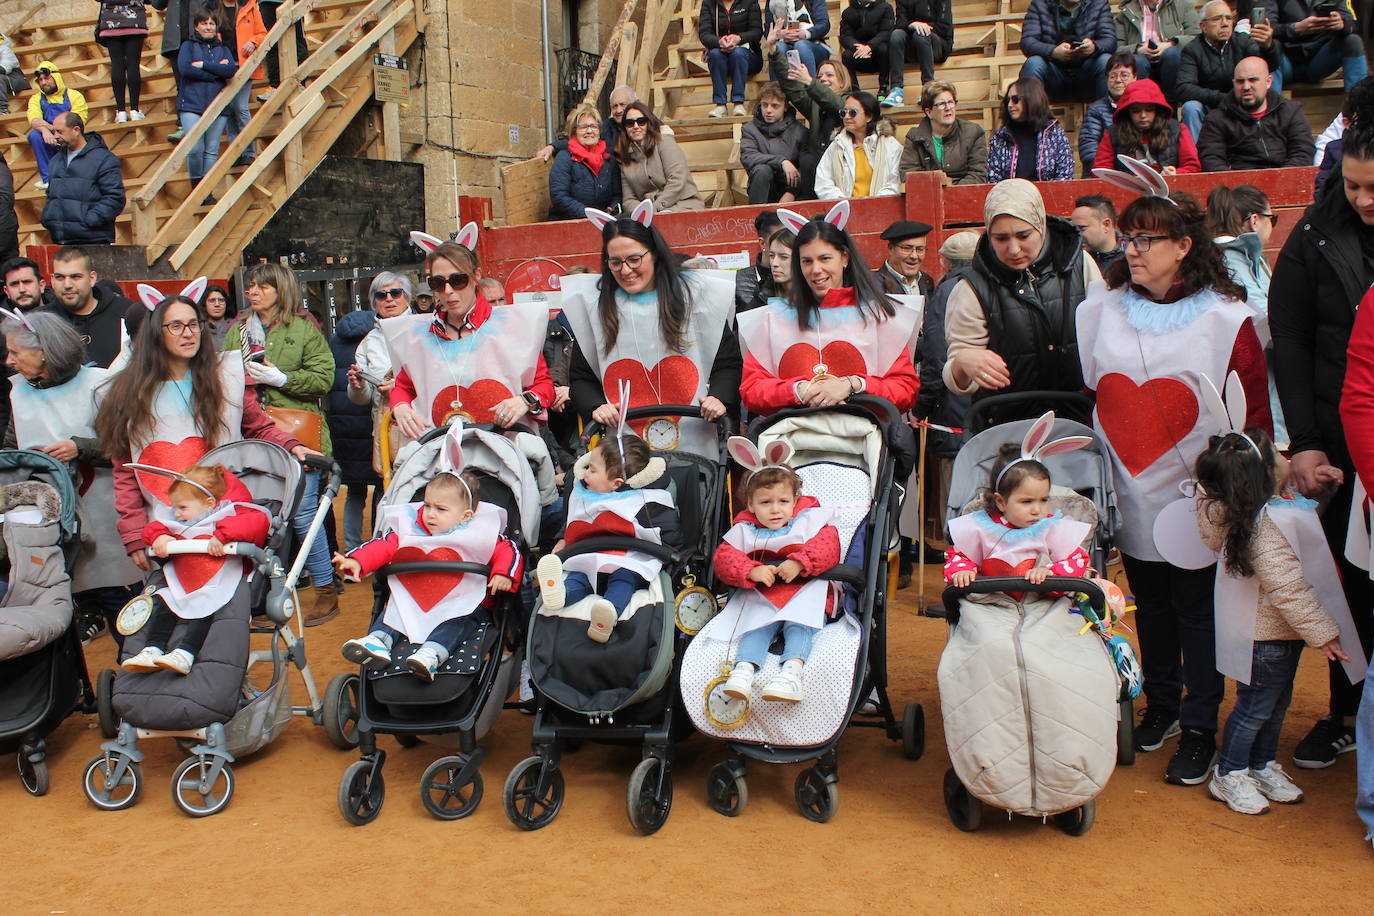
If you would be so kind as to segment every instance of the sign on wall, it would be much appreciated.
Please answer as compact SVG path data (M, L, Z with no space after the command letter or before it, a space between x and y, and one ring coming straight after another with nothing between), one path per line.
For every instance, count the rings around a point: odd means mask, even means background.
M403 106L408 105L410 82L408 61L401 57L377 53L374 57L373 69L375 98L379 101L397 103Z

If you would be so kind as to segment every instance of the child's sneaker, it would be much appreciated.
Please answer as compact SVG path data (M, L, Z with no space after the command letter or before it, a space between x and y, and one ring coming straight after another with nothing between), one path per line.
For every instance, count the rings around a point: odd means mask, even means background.
M373 632L362 638L351 639L344 644L341 650L342 657L355 664L364 665L371 669L382 670L391 665L391 642L384 633Z
M559 557L552 553L544 556L537 562L536 571L542 605L549 610L560 610L565 606L566 594L564 584L563 568Z
M406 665L410 672L419 678L428 682L433 682L438 668L442 662L437 651L428 645L424 645L406 659Z
M194 656L187 650L179 648L169 653L161 655L156 659L155 664L158 668L171 671L183 675L188 674L194 662Z
M752 663L742 662L735 665L728 679L722 687L722 692L727 696L737 699L748 699L752 690L755 669Z
M161 649L149 646L123 662L120 667L126 671L138 673L150 673L159 670L157 661L163 654Z
M1261 769L1250 768L1249 774L1261 794L1269 800L1283 804L1295 804L1303 801L1304 792L1292 782L1279 764L1273 760Z
M617 621L617 613L613 605L604 598L596 598L592 603L590 610L590 621L588 629L588 637L603 644L608 641Z
M1208 785L1209 791L1213 798L1222 801L1232 810L1238 813L1249 815L1261 815L1269 812L1269 805L1247 770L1239 770L1223 775L1213 766L1213 775Z
M799 702L805 697L801 674L803 666L795 660L790 660L783 665L779 673L769 680L763 689L762 696L763 700L790 702Z

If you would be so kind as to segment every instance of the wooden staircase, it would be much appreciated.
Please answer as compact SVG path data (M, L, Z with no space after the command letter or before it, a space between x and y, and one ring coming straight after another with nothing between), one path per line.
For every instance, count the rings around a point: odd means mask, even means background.
M202 126L174 146L166 138L177 129L174 82L169 62L160 56L162 19L149 7L150 35L145 43L141 105L146 121L115 124L108 55L93 39L94 7L91 17L23 25L9 35L26 72L32 72L41 60L51 60L62 72L67 86L82 91L90 105L89 131L98 131L121 163L129 203L116 222L117 244L145 245L150 264L165 254L171 267L185 276L228 275L238 266L242 250L334 146L372 96L372 53L405 55L423 29L422 2L415 0L299 0L282 4L278 22L260 48L216 100ZM222 143L218 163L195 188L184 169L188 152L207 124L279 42L283 51L282 86L265 102L250 101L251 122L233 144ZM0 150L14 175L21 246L51 241L40 220L46 194L35 186L38 168L28 143L27 94L11 100L11 114L0 118ZM390 155L399 157L396 105L382 106ZM302 18L311 56L296 63L292 24ZM256 160L246 168L235 161L253 141L260 147ZM259 81L252 89L254 96L268 87Z

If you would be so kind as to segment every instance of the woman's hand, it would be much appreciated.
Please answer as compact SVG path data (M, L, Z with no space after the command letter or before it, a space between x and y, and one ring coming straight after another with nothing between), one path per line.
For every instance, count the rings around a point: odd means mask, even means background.
M168 554L168 547L175 539L168 535L164 534L159 536L153 543L152 548L155 554L160 558L166 558Z
M965 388L971 383L988 390L997 390L1008 386L1012 382L1005 362L1002 357L993 351L986 349L967 349L960 352L954 360L955 381Z
M323 453L319 451L309 448L303 445L299 445L290 450L297 460L303 463L307 456L314 456L323 457Z
M831 407L843 402L849 397L852 392L849 380L845 378L811 380L806 386L803 401L807 406L816 407Z
M347 380L350 387L357 390L362 390L365 386L365 382L362 378L356 365L352 365L348 369L346 373Z
M798 61L789 64L788 77L792 80L806 84L814 83L815 79L805 65Z
M522 396L515 396L501 401L493 408L493 417L497 424L504 428L509 428L529 412L528 405Z
M382 394L387 394L395 388L395 377L394 372L388 372L382 381L376 385L376 390Z
M782 37L783 31L781 22L775 19L772 24L763 40L762 47L763 54L765 58L770 57L778 42Z
M59 461L67 462L75 460L78 454L77 448L74 442L68 438L37 449L40 451Z
M966 587L972 584L976 578L976 572L972 570L961 570L953 574L950 579L950 585L957 587Z
M567 407L570 397L570 386L556 386L554 402L549 409L555 412L561 412Z
M282 388L287 384L288 380L287 374L265 359L261 361L249 361L246 365L246 373L252 379L252 384L265 385L271 387Z
M725 405L717 398L709 395L701 399L699 405L703 419L714 421L724 415L726 411Z
M776 571L774 567L760 564L752 568L746 576L748 580L764 586L770 586L774 585L776 578Z
M246 55L250 55L254 53L258 47L258 43L252 41L248 41L243 45L243 50Z
M207 542L207 552L210 556L221 557L225 556L225 545L218 538L212 537Z
M1173 176L1178 174L1175 166L1170 165L1164 167L1161 172L1162 175L1167 176Z
M432 426L415 409L411 403L397 405L392 412L392 417L402 434L408 439L417 440Z
M618 423L619 419L618 409L613 405L609 403L605 403L594 410L592 414L593 421L604 427L610 427Z
M1318 648L1330 661L1337 661L1346 662L1350 660L1348 655L1343 651L1338 639L1334 639Z
M141 571L146 572L150 571L150 564L143 547L133 549L128 554L129 558L133 565Z

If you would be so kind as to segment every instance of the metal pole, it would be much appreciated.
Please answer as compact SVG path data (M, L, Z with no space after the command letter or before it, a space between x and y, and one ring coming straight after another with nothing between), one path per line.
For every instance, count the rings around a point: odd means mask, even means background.
M552 76L549 17L549 0L541 0L541 28L545 98L544 102L545 114L546 142L551 143L556 139L553 97L555 90Z

